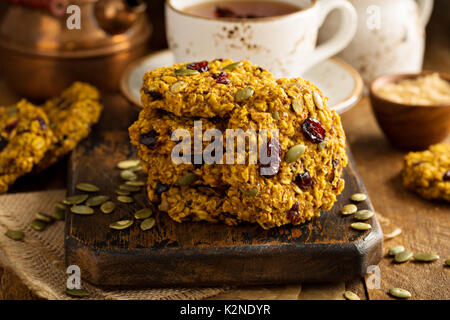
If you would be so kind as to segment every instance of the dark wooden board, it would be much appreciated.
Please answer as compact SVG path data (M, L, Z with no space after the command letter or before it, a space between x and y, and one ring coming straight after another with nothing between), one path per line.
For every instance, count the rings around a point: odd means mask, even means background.
M180 285L187 286L239 284L285 283L304 281L329 281L346 280L363 275L369 265L377 264L381 260L382 246L382 231L376 219L372 217L372 230L368 232L358 232L349 228L353 218L339 214L339 207L349 202L350 195L356 192L365 192L352 160L344 173L346 188L331 211L322 213L321 217L303 225L264 230L257 225L245 224L235 227L220 224L196 223L178 223L172 220L164 213L156 213L156 228L143 233L136 222L130 229L121 231L111 230L108 226L111 222L133 216L134 211L148 205L144 191L135 195L136 203L130 205L120 204L113 214L105 215L97 210L93 216L79 216L68 213L65 234L66 263L78 265L85 280L100 286L167 286ZM76 194L74 186L80 182L91 182L101 187L103 193L114 197L114 191L121 182L119 170L114 167L118 161L134 157L134 151L128 142L127 131L96 131L72 153L69 169L69 194ZM373 209L369 200L358 207Z

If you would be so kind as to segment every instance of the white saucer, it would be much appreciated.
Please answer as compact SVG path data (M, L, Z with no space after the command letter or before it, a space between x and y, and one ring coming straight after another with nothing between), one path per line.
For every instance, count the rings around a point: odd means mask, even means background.
M330 98L329 102L329 106L340 114L347 110L356 104L361 97L363 86L362 80L358 72L349 65L341 60L336 58L331 58L320 63L304 73L301 77L314 83L324 94ZM140 90L144 74L149 70L165 66L169 66L175 63L173 55L170 50L163 50L144 57L130 64L126 69L122 76L120 86L123 93L130 101L141 107L140 96Z

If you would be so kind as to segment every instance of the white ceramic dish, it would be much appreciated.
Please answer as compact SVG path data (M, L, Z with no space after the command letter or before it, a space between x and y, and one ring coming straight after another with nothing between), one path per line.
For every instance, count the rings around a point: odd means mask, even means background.
M362 80L358 72L349 65L335 57L322 62L308 70L301 75L304 79L312 81L324 94L330 98L329 102L329 106L340 114L352 107L358 102L362 94L363 84ZM127 68L122 76L121 83L121 89L123 93L130 101L141 107L140 96L140 90L144 74L149 70L174 64L174 56L170 50L163 50L144 57L130 64Z

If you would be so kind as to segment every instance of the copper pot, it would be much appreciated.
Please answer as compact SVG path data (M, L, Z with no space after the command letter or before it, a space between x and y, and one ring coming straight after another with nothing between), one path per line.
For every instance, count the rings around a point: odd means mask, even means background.
M121 7L130 12L121 12L120 6L121 0L74 0L70 3L78 5L81 10L81 29L69 30L66 24L68 14L61 17L54 15L49 11L41 10L12 4L0 3L0 71L5 80L17 93L30 99L39 100L46 99L59 93L73 82L79 80L91 83L103 90L117 90L122 72L129 62L145 54L151 31L151 26L141 5L138 10L129 10L126 5ZM102 14L101 10L106 10L114 12L108 4L112 5L118 14L114 16ZM128 25L120 25L121 21L125 21ZM108 24L115 28L108 28ZM117 15L117 21L113 21Z

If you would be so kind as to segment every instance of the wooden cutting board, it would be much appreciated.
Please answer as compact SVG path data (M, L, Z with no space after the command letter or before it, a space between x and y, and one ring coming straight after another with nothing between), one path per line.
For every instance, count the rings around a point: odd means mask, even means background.
M264 230L257 225L245 224L235 227L220 224L196 223L178 223L172 220L164 213L155 213L156 225L151 231L142 232L137 222L127 230L117 231L109 228L109 223L122 219L132 218L135 211L148 205L145 191L135 194L136 202L130 205L122 204L114 199L118 206L112 214L106 215L97 210L93 216L81 216L67 213L65 239L66 265L78 265L85 280L102 287L121 286L141 287L146 286L166 286L179 285L186 286L279 283L310 281L341 281L364 275L368 266L380 262L382 251L382 231L376 218L371 218L372 231L361 232L350 229L353 218L339 214L339 209L349 202L350 195L356 192L365 192L350 153L350 163L344 173L346 188L331 211L322 213L321 217L303 225ZM101 193L114 197L114 191L122 182L116 165L118 161L135 157L135 151L129 143L126 130L102 131L97 130L72 153L69 169L69 195L78 194L74 186L80 182L89 182L101 187ZM371 203L367 201L357 206L373 210Z

